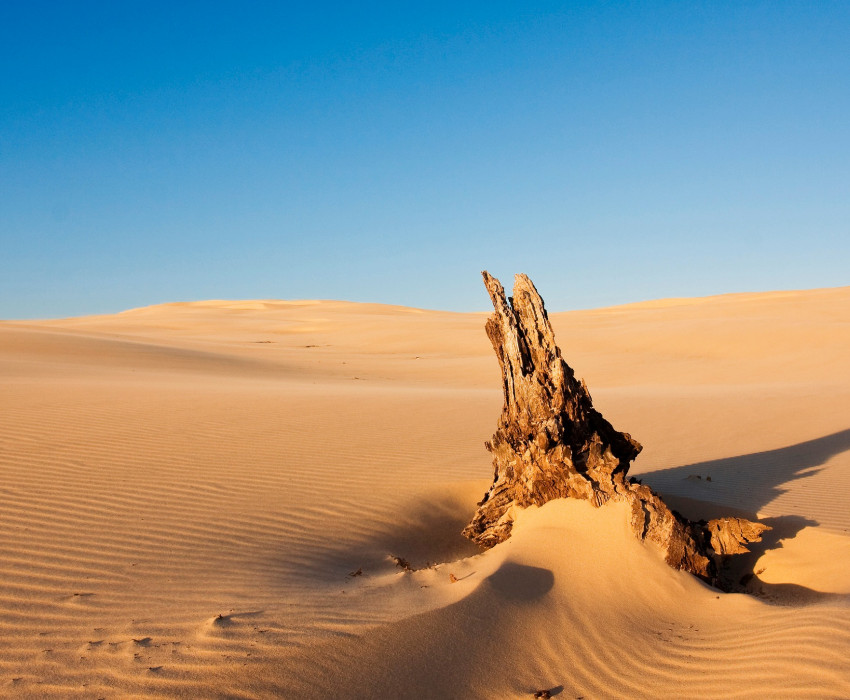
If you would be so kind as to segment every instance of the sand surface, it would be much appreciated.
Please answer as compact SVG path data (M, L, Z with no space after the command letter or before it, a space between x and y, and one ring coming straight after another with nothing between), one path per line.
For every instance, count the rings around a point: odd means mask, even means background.
M49 321L0 323L0 697L370 698L526 698L544 688L558 698L850 698L850 288L663 301L552 315L557 341L607 419L645 445L632 471L689 516L755 513L775 528L747 563L756 595L722 594L665 565L654 549L631 538L622 509L561 501L522 513L511 540L482 555L459 535L492 476L484 444L494 428L502 401L497 361L482 330L485 316L341 302L221 301L167 304L113 315ZM404 573L390 557L403 557L420 570Z

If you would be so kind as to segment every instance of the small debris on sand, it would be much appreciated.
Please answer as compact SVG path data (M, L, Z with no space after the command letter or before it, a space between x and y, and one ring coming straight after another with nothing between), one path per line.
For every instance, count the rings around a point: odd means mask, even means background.
M406 571L415 571L415 568L411 565L409 561L402 557L391 555L392 560L401 568Z

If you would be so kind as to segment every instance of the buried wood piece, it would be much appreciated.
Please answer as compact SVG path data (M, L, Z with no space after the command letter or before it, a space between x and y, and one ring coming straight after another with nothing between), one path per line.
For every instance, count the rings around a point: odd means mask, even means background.
M587 388L561 356L542 300L530 279L522 274L515 276L514 295L507 299L501 283L485 271L482 276L496 312L486 321L486 329L501 367L505 403L494 436L485 444L493 456L494 480L464 534L483 547L492 547L510 536L515 510L563 497L584 499L599 507L611 501L625 501L631 508L631 529L638 538L660 545L669 566L686 570L713 584L718 584L718 566L723 556L747 551L746 544L759 541L767 526L734 517L693 523L670 509L649 487L627 477L628 467L643 447L627 433L618 432L594 407Z

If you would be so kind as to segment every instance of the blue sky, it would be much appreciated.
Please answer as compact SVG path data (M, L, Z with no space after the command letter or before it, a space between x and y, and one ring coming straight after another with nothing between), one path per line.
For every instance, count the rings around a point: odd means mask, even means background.
M218 298L335 298L457 310L485 310L489 304L478 274L485 267L508 283L514 272L528 272L553 310L599 306L653 298L850 284L850 2L379 3L191 2L2 2L0 13L0 318L34 318L109 312L166 301Z

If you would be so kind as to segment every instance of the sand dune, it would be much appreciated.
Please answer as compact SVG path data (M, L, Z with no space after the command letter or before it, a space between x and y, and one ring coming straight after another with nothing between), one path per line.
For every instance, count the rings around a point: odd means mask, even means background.
M594 510L582 503L557 502L524 513L510 541L480 556L459 534L489 482L491 467L482 443L492 432L501 404L498 369L482 327L485 316L341 302L222 301L169 304L98 317L0 324L0 695L15 697L526 697L545 687L556 697L850 697L850 368L850 288L651 302L607 309L551 314L558 341L607 418L645 444L633 471L692 516L737 510L765 517L775 530L749 563L759 596L721 594L666 566L652 549L631 539L617 507ZM403 573L390 556L405 557L419 571Z

